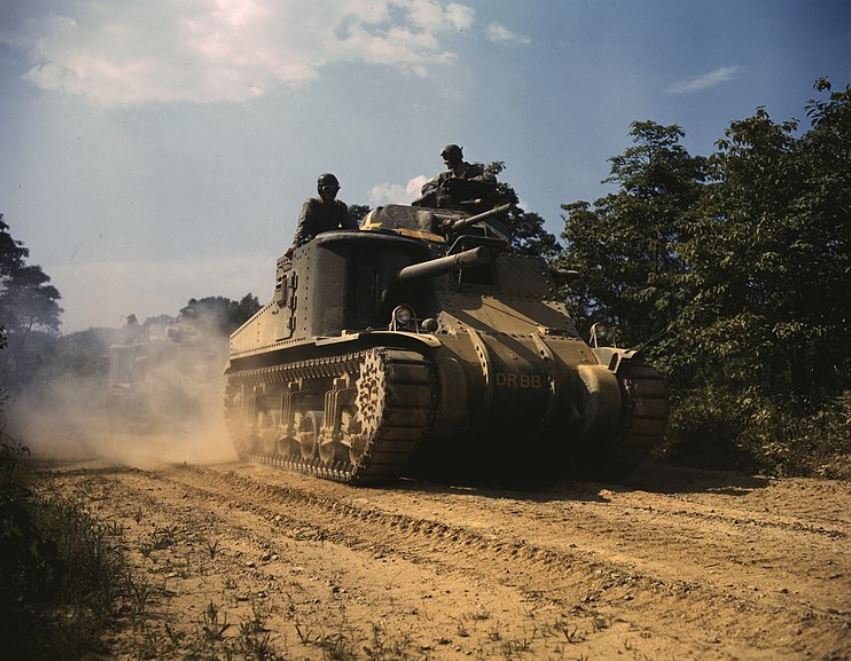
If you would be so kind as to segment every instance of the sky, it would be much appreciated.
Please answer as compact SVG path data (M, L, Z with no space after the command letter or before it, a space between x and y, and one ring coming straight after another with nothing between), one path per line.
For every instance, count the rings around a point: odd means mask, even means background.
M711 3L683 0L353 0L0 0L0 213L62 293L63 332L121 324L127 315L175 314L190 297L256 295L265 303L273 293L275 260L290 244L303 199L315 195L317 175L331 171L341 180L340 199L350 204L408 203L422 183L444 169L439 153L446 143L461 144L468 162L504 161L508 167L500 177L515 187L524 209L541 213L553 233L563 231L560 204L594 199L609 192L607 159L629 146L629 123L645 119L682 126L689 151L708 155L731 121L749 116L762 104L775 120L806 119L803 109L817 77L828 76L836 88L851 82L851 3L841 0L715 0Z

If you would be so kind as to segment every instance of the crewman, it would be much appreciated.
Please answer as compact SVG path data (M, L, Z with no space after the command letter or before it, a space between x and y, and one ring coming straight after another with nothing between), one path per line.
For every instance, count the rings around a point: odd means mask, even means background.
M337 229L358 230L358 223L349 215L347 205L336 198L340 185L336 176L330 173L326 173L319 176L317 186L319 198L310 198L304 202L292 246L284 254L290 258L295 248L307 243L320 233Z
M424 184L421 190L421 197L414 203L421 206L452 207L463 203L465 201L450 193L447 183L451 180L462 180L491 183L495 185L497 180L494 174L487 172L482 164L478 163L472 164L464 161L462 148L456 144L448 144L440 152L447 170L443 172Z

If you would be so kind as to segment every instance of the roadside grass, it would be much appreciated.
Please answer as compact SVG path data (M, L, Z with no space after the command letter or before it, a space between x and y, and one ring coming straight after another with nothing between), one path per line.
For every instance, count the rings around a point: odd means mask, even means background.
M77 658L108 653L104 635L117 616L132 583L121 545L121 528L97 523L77 503L40 497L31 488L33 477L28 464L29 450L0 432L0 567L0 638L5 658ZM139 612L147 599L139 589L134 596Z
M226 610L211 600L197 618L194 633L178 634L166 624L165 632L168 639L156 643L161 656L165 650L171 656L187 658L248 658L270 660L293 658L320 658L326 661L354 661L359 658L375 661L392 661L423 656L415 650L411 633L404 631L389 631L379 622L368 622L366 630L353 624L348 618L345 608L323 613L318 622L316 615L300 613L291 596L287 594L288 607L281 613L291 625L295 635L289 639L285 633L273 629L269 623L272 612L268 606L252 601L251 613L240 618L237 625L230 624Z

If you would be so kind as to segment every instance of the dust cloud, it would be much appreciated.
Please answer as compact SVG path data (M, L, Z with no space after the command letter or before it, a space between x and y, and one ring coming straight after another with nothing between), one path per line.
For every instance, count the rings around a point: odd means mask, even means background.
M15 397L8 411L7 431L36 455L48 459L91 459L138 468L148 469L164 462L219 463L236 459L236 454L226 428L223 413L224 380L223 371L227 358L227 337L213 325L196 322L192 324L164 323L126 328L113 334L114 342L102 342L96 366L80 371L79 364L54 366L38 375L26 389Z

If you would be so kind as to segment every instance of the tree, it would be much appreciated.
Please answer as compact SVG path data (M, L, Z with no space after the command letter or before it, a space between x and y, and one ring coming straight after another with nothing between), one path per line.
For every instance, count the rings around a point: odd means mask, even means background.
M685 270L677 245L688 236L693 209L702 189L706 159L690 155L680 142L684 134L678 125L663 126L651 121L633 122L630 132L634 145L611 159L611 172L605 182L618 184L619 191L595 200L593 207L585 200L563 205L565 226L562 236L567 243L561 266L579 271L579 277L569 293L580 326L588 327L592 321L604 321L618 328L620 342L630 344L655 336L664 331L676 316L684 300L684 293L673 284L672 276Z
M246 321L261 308L258 298L249 293L237 302L222 296L207 297L199 299L191 298L185 307L180 310L179 319L201 326L218 330L226 334L230 334Z
M527 212L516 206L507 212L505 222L510 238L509 251L514 253L540 256L552 263L562 250L555 236L544 228L545 219L535 212ZM514 189L505 182L498 182L494 200L494 206L510 203L516 204L520 201ZM504 161L494 161L485 166L485 171L497 176L506 169Z
M50 282L50 277L45 274L40 266L27 264L29 251L23 244L12 237L9 226L0 213L0 324L4 329L8 347L0 366L8 382L21 384L29 379L42 360L39 351L30 352L27 344L33 333L54 335L59 331L61 310L58 304L60 293Z
M808 106L813 128L800 138L796 138L797 121L773 122L763 107L752 117L732 123L709 161L710 183L701 202L694 234L681 250L691 269L680 280L693 294L678 324L689 344L691 361L717 364L715 377L754 387L766 397L792 397L799 406L810 406L847 385L851 336L848 321L851 298L847 284L851 273L851 106L848 88L821 102L811 101ZM829 89L829 85L820 80L816 88Z
M851 345L851 289L848 284L851 273L851 85L832 93L829 81L820 78L815 85L816 92L829 92L828 99L819 100L811 99L805 107L813 127L799 141L799 158L804 181L803 192L793 210L803 229L802 248L808 279L802 283L806 290L806 297L802 301L808 325L807 338L811 344L808 353L808 378L814 378L814 390L823 389L826 395L847 389L849 382L849 349Z
M50 277L43 272L40 266L26 264L30 251L19 241L13 239L9 231L9 225L3 220L4 216L0 213L0 319L10 336L22 336L34 329L57 331L61 322L60 315L62 311L57 302L61 297L57 289L50 284Z
M348 208L349 216L354 220L360 225L365 217L369 213L370 209L368 205L355 204L351 204Z
M554 263L562 249L555 236L544 228L544 218L535 212L528 212L520 210L520 213L515 214L511 222L511 237L510 250L515 253L541 256L549 263Z
M733 122L717 143L718 150L708 161L709 182L700 205L692 236L679 247L690 268L677 281L692 294L676 326L688 350L683 352L683 359L694 364L714 363L726 378L749 383L773 357L775 340L772 327L788 315L782 309L798 289L789 280L789 251L798 232L785 223L792 203L800 194L801 182L795 158L795 121L775 124L762 107L753 117Z
M847 284L851 278L851 87L835 93L824 79L816 82L816 91L829 94L806 105L811 127L800 136L796 119L776 123L762 106L750 117L732 122L709 158L692 157L678 144L683 135L679 127L642 122L631 125L635 145L613 159L610 180L619 190L596 201L593 206L583 201L566 204L564 265L581 271L579 285L572 293L581 320L609 320L623 329L622 344L633 344L660 334L645 355L669 372L674 406L670 436L673 445L693 449L707 448L714 458L727 442L741 448L767 468L805 472L851 452L849 425L851 406L851 288Z

